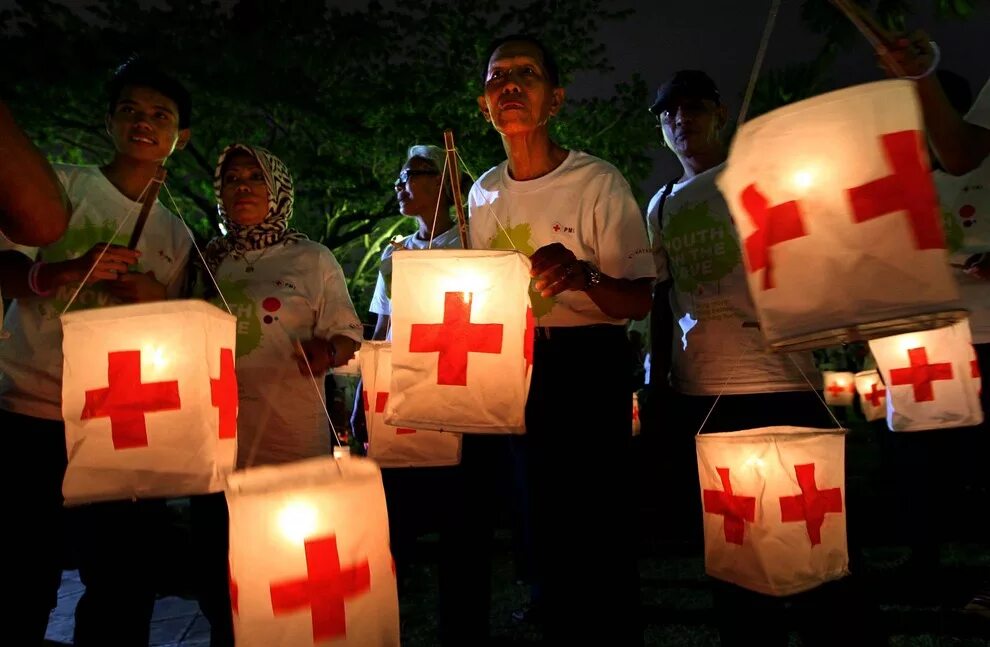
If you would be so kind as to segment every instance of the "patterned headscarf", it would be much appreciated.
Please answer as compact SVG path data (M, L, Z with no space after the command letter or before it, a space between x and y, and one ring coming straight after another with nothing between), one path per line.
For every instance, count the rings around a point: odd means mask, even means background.
M262 148L235 143L226 147L220 155L215 169L213 185L220 218L227 230L226 235L214 238L208 243L204 255L211 271L215 272L224 259L229 256L235 259L243 257L247 251L262 249L283 242L291 244L308 237L304 234L287 226L291 217L294 198L293 181L288 169L282 161L270 152ZM248 226L240 225L226 215L221 196L224 161L234 153L245 153L253 157L261 167L269 194L268 213L261 223Z

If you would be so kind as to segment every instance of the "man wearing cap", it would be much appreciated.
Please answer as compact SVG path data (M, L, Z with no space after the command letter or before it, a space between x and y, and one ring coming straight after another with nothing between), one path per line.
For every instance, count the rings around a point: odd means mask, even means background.
M662 490L683 493L674 501L669 526L695 547L701 547L702 514L693 436L704 426L704 432L732 431L780 424L829 427L833 424L807 382L821 383L810 353L778 354L767 352L749 293L737 236L726 203L714 183L728 155L720 134L727 121L727 110L713 80L701 70L681 70L659 88L650 112L655 115L662 142L681 162L681 174L661 188L649 203L647 215L657 272L651 327L653 356L650 384L655 426L662 427L658 436L666 446L660 455L671 463L663 472L672 480ZM752 617L767 612L764 597L721 584L715 589L722 644L787 644L787 632L779 622L757 622Z

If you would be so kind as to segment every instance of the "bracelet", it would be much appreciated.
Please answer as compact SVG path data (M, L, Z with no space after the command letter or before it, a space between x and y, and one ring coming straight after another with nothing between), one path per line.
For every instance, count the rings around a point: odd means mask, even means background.
M912 80L920 80L932 74L939 64L941 56L940 49L935 41L929 41L930 46L932 47L933 55L933 59L929 68L921 74L917 75L906 75L900 78Z
M45 290L41 290L38 284L38 274L42 267L47 264L43 261L37 261L30 268L27 278L28 286L34 294L40 297L49 297L54 293L54 289Z

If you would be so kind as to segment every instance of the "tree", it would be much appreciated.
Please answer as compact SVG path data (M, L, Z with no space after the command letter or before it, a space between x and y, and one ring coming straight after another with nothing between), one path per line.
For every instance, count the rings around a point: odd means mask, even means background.
M103 87L111 69L134 53L154 53L163 66L187 82L194 95L193 141L169 162L169 190L183 216L202 239L218 232L211 178L218 153L225 144L238 140L264 146L283 158L295 176L296 194L294 226L333 249L348 273L351 291L361 312L374 282L380 248L403 223L398 217L392 184L406 147L413 143L442 143L441 130L452 127L467 168L480 172L503 158L499 141L477 111L475 98L480 92L480 61L487 43L495 36L518 31L539 33L558 54L566 78L577 72L610 69L595 35L603 21L623 18L627 12L606 10L594 0L531 0L521 7L488 0L466 3L449 0L400 4L392 9L373 2L359 12L328 8L324 0L241 0L229 8L214 0L164 0L150 7L130 0L98 0L71 8L51 0L20 3L16 9L0 13L0 57L23 64L4 66L0 80L21 124L54 160L95 163L109 157L109 141L103 129ZM562 143L598 154L619 166L634 187L649 171L650 122L645 110L647 87L638 77L618 86L614 98L570 102L556 132Z

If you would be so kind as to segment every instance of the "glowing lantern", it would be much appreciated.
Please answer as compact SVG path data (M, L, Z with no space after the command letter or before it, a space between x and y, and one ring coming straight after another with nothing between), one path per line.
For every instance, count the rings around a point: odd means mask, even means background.
M368 455L382 467L420 467L456 465L460 462L461 444L461 435L456 433L403 428L387 425L384 420L384 413L390 393L392 346L390 342L364 342L362 349L362 371L363 383L362 400L365 412L369 440Z
M69 461L62 489L68 505L104 500L190 495L223 490L223 477L233 469L236 455L238 392L234 369L236 318L203 301L168 301L76 311L62 316L64 362L62 404Z
M765 335L771 347L790 350L819 347L945 325L964 316L949 266L936 193L930 176L921 116L912 82L891 80L848 88L789 105L743 124L735 134L726 169L717 182L732 212L741 244L751 294Z
M237 647L285 645L398 646L399 638L397 586L390 549L384 494L379 467L369 459L320 457L293 463L238 471L230 476L226 492L230 521L230 588Z
M533 319L529 314L529 260L516 251L442 249L425 251L398 250L393 254L392 305L392 379L385 421L396 427L479 433L523 433L525 404L528 390L528 369L532 362Z
M870 347L887 388L887 421L890 429L896 431L913 431L978 425L984 420L980 400L980 376L968 324L965 320L953 325L933 330L906 334L870 341Z
M713 577L765 594L781 596L801 592L848 574L848 554L846 540L844 468L844 429L833 430L787 427L769 427L737 432L702 434L695 438L703 503L706 572Z
M824 397L826 404L833 406L852 406L855 392L855 385L854 374L849 372L823 371Z
M867 370L855 374L855 385L859 395L861 407L865 417L869 421L877 420L885 417L886 411L886 389L877 370Z

